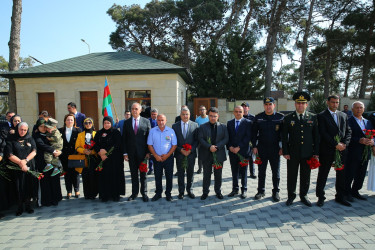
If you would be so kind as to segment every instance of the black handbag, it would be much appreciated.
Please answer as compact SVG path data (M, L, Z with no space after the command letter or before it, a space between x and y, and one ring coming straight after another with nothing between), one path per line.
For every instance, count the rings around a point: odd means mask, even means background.
M68 158L68 168L83 168L87 166L86 159L85 155L69 155Z

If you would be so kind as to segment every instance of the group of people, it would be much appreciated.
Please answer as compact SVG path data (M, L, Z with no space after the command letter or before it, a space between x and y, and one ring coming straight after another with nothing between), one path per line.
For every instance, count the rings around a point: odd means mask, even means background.
M2 126L0 155L3 165L17 166L20 170L8 169L4 173L10 173L11 182L0 176L0 189L1 209L6 209L13 203L19 205L16 214L20 215L24 212L33 213L32 200L43 206L57 205L62 199L60 184L60 174L64 175L67 199L80 196L79 187L79 174L82 174L83 189L85 199L94 199L98 196L104 202L109 200L118 201L125 192L124 160L129 162L131 176L132 188L128 201L135 200L140 193L144 202L148 202L147 175L154 174L155 180L155 193L150 200L157 201L163 196L162 178L165 174L166 184L164 193L167 201L172 201L173 168L176 161L178 181L178 199L195 198L193 190L195 161L198 157L198 174L203 171L203 179L201 201L209 196L212 173L214 177L214 193L219 200L224 198L221 188L223 163L229 158L232 176L232 189L228 196L233 197L238 195L244 200L247 196L247 169L250 168L250 178L256 178L253 163L258 164L258 187L254 198L258 200L265 196L266 169L269 161L272 172L272 199L276 202L280 201L280 157L287 159L287 206L291 205L296 197L296 187L298 172L300 172L300 188L299 195L302 203L311 207L311 203L307 195L310 184L311 169L315 168L311 162L320 162L316 189L317 205L322 207L326 198L324 190L331 167L336 170L336 194L335 201L349 207L354 199L367 200L359 192L363 185L369 160L375 155L374 139L370 136L375 134L375 114L371 115L369 120L363 118L364 104L358 101L353 103L351 118L343 112L338 111L340 97L333 95L328 97L326 110L316 115L307 111L310 95L305 92L298 92L293 96L296 110L285 116L275 110L275 99L269 96L263 100L264 111L255 116L249 115L249 104L245 102L233 109L234 118L225 124L219 122L219 110L213 106L207 111L204 106L199 107L200 116L193 122L188 106L182 106L180 115L176 119L172 127L168 127L166 116L158 113L158 109L150 109L150 118L141 117L142 108L139 103L133 103L130 111L126 111L124 120L114 122L111 117L103 117L103 128L96 133L93 120L78 112L74 103L67 104L69 113L64 118L63 128L56 130L57 121L49 117L47 112L42 112L30 136L28 123L22 122L21 117L11 112L6 115L9 122ZM85 155L85 166L76 168L70 166L70 155ZM29 170L42 173L44 177L39 180L28 173ZM369 183L375 183L375 170L372 179Z

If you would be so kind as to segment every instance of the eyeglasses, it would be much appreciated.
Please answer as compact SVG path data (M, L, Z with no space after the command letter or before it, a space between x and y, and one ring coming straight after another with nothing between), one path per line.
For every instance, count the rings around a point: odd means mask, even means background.
M88 122L84 122L85 125L88 125L93 123L89 121Z

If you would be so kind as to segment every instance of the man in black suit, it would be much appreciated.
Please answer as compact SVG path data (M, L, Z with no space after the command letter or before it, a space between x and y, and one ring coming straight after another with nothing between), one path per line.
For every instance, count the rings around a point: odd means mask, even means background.
M364 130L371 130L374 128L369 120L362 117L362 115L365 109L364 104L359 101L355 101L352 106L353 116L347 120L352 132L351 139L348 148L348 155L345 166L344 170L345 172L345 187L346 197L348 201L353 202L353 197L363 201L368 199L361 195L360 196L359 191L363 185L367 170L368 162L371 156L371 149L368 153L367 158L363 158L364 150L366 146L374 147L374 139L366 138Z
M241 181L241 198L244 199L247 197L247 175L246 177L248 163L241 165L240 164L241 161L238 155L239 154L247 160L249 160L251 151L250 147L251 133L251 129L252 123L250 120L243 118L244 111L242 106L236 106L233 111L235 118L227 122L227 127L229 139L227 144L227 148L229 151L229 155L231 167L232 177L232 190L228 197L233 197L239 193L239 187L238 180L240 175Z
M249 104L248 102L244 102L240 105L242 106L244 110L244 114L243 117L251 121L252 122L254 122L255 116L249 113ZM249 162L249 174L250 172L249 178L254 179L258 178L257 177L255 174L254 164L252 160L251 159ZM252 152L251 152L249 157L252 159ZM250 146L253 147L253 145Z
M343 165L346 157L346 148L350 141L351 131L348 125L348 119L346 114L338 110L339 104L339 96L332 95L328 97L327 103L328 109L318 114L318 124L320 136L320 151L319 157L321 165L319 168L316 191L316 195L318 198L317 206L324 206L325 195L324 188L326 184L327 178L332 165L335 160L335 154L336 150L339 150L342 158ZM340 170L336 170L336 194L335 201L346 206L350 206L350 203L345 199L344 186L344 179L345 181L344 171ZM340 142L338 144L334 139L337 134L340 138Z
M78 126L83 132L84 128L83 121L85 120L86 116L86 115L77 111L77 107L75 103L73 102L71 102L67 104L67 109L70 114L74 114L76 119L76 126Z
M183 162L187 156L187 164L186 168L187 178L186 190L189 197L193 199L196 198L192 190L194 171L195 160L197 156L196 150L198 145L198 124L189 120L190 118L190 110L187 108L181 108L181 121L178 122L172 125L172 127L175 132L177 139L177 147L174 153L176 159L178 175L178 181L179 193L178 198L183 200L184 196L185 186L184 178L185 174L185 170L183 164ZM186 151L182 146L186 144L191 145L191 150Z
M309 93L303 92L298 92L293 95L293 99L295 102L296 111L285 116L282 128L282 149L284 158L287 159L287 179L288 199L285 205L290 206L293 202L296 196L296 186L298 171L300 170L300 195L301 202L310 207L312 206L310 201L307 196L308 190L309 190L311 169L310 169L306 161L312 157L318 158L319 148L319 134L317 116L310 112L306 111L310 97Z
M133 103L131 109L132 117L124 121L122 138L123 142L123 149L124 159L129 162L130 169L131 173L132 187L132 193L128 200L128 201L132 201L137 197L139 192L142 194L142 198L145 203L149 200L147 193L147 185L146 172L139 172L139 166L141 162L145 159L145 157L149 158L150 155L148 149L147 142L147 138L151 127L150 123L148 119L140 116L142 109L141 105L138 103ZM141 183L141 187L139 189L139 182ZM138 173L139 173L140 179L139 181Z
M228 142L229 138L227 128L225 125L218 122L219 116L219 110L215 107L211 107L208 112L209 122L203 124L199 127L198 138L200 145L199 150L203 163L203 193L200 200L205 200L208 196L211 179L212 170L214 162L214 157L213 153L215 153L217 162L219 165L223 166L223 162L227 159L225 150L225 146ZM214 188L216 195L217 199L223 199L223 196L221 192L222 176L222 168L214 168L214 173L215 183Z
M10 111L9 110L6 114L6 118L7 122L3 122L2 124L0 124L1 137L2 136L4 140L4 142L7 137L7 135L12 125L11 124L10 120L15 114L14 112Z

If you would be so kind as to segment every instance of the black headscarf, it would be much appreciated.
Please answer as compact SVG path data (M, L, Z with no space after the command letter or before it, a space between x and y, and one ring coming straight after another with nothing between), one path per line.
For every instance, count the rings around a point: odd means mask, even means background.
M17 125L15 128L15 130L14 139L19 141L23 140L28 139L31 137L29 133L29 127L27 132L24 136L20 136L19 132L18 130L20 126L18 125L22 124L22 122L18 124Z
M113 128L113 126L114 122L112 117L108 116L107 116L103 118L103 130L108 131L112 130ZM105 121L109 121L111 124L111 128L107 130L105 129L104 128L104 123Z
M22 119L20 115L17 114L15 115L10 118L11 128L14 129L15 129L15 127L13 123L14 118L19 117L20 117L22 123Z

